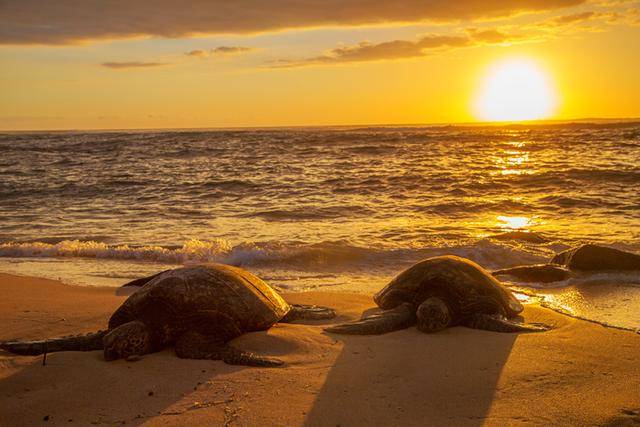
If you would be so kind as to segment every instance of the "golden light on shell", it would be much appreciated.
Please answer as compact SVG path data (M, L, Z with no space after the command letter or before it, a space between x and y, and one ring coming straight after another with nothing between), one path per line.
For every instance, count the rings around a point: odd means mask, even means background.
M543 119L552 116L557 104L557 95L548 73L544 71L543 67L533 60L525 58L513 58L496 63L489 67L475 100L474 111L476 117L481 120L490 121L517 121Z

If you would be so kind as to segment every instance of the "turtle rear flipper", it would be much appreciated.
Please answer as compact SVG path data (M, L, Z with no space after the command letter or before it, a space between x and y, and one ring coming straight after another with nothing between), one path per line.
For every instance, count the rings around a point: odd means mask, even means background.
M489 331L510 333L517 332L543 332L550 329L546 326L530 324L525 324L509 320L500 315L480 314L474 315L467 321L466 326L476 329L480 329Z
M16 354L25 355L39 355L44 353L66 351L88 351L99 350L103 348L103 338L107 331L97 331L99 332L90 333L83 335L71 336L55 338L45 340L27 341L17 341L0 343L0 348Z
M176 355L181 358L194 359L221 360L228 364L262 367L274 367L283 365L285 363L279 359L260 356L250 352L241 350L224 343L214 336L210 336L194 332L185 332L177 341L175 347Z
M383 334L408 327L415 324L416 320L415 308L412 304L404 303L392 309L383 311L377 314L371 315L361 319L362 320L332 326L324 329L326 332L342 334L359 335L374 335Z
M229 345L221 347L217 352L212 353L209 358L215 360L219 359L230 365L239 365L259 367L276 367L284 365L284 361L274 358L257 355L256 354L238 349Z
M287 323L298 320L322 320L331 319L336 316L335 310L327 307L312 305L292 304L289 311L280 322Z

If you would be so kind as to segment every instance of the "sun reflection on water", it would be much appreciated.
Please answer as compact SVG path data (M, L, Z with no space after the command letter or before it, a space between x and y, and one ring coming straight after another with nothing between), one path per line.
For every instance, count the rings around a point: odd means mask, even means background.
M501 215L496 217L500 222L499 227L506 229L522 229L527 227L531 225L532 219L528 217L520 216L507 216Z
M572 316L577 314L576 308L589 309L591 308L589 303L585 299L579 290L572 288L567 288L561 292L555 293L543 294L544 304Z
M534 173L532 169L528 167L530 160L528 151L523 148L527 145L524 141L512 141L508 143L510 148L498 150L494 158L494 162L499 171L493 173L494 175L498 174L503 175L517 175L532 174Z

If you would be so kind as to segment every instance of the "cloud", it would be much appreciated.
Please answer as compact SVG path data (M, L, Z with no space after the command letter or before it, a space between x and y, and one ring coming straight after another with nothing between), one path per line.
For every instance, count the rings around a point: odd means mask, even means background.
M587 23L595 20L607 24L616 24L614 23L630 24L627 12L623 15L617 12L612 11L608 12L596 11L591 10L582 12L558 16L541 22L537 22L531 25L522 28L526 28L545 31L551 34L564 34L574 31L599 31L603 29L603 26L594 26Z
M606 21L611 24L621 24L625 25L636 26L640 25L640 9L629 8L619 13L613 12L607 14Z
M239 46L220 46L216 48L211 50L212 53L217 54L236 54L245 53L250 51L254 48Z
M263 0L154 0L1 0L0 5L0 44L75 44L93 40L141 37L160 37L177 38L195 36L201 34L242 34L312 27L369 25L431 21L456 21L508 16L519 13L563 8L583 4L586 0L402 0L393 1L367 0L274 0L267 2Z
M589 20L599 17L600 13L593 11L588 11L586 12L578 13L560 16L550 21L551 24L558 26L567 25Z
M280 59L268 64L272 68L289 68L306 66L358 62L413 58L425 56L435 51L443 51L458 48L489 44L499 44L526 40L525 36L507 34L497 29L490 29L484 30L473 28L468 28L466 34L458 35L442 35L432 34L424 36L416 41L404 40L396 40L378 43L362 42L353 46L343 46L332 49L322 55L303 59Z
M587 21L600 21L608 24L623 23L630 25L637 25L640 21L640 9L629 9L623 14L615 12L589 11L558 16L554 18L522 26L504 25L500 28L467 28L464 34L454 35L442 35L432 34L424 36L417 40L395 40L378 43L373 43L365 41L352 46L342 46L331 49L321 55L299 59L280 59L267 63L268 68L289 68L309 66L398 59L420 57L428 55L436 51L443 51L459 48L483 45L493 45L530 42L548 40L571 31L591 31L598 30L582 24Z
M523 40L525 37L522 36L510 35L501 30L497 29L491 29L483 30L475 28L468 28L467 31L472 41L476 44L499 44L513 42Z
M234 55L246 53L251 51L255 49L250 47L236 46L221 46L208 50L201 50L203 49L193 50L185 53L186 56L202 58L210 57L208 56L212 55Z
M188 56L194 57L198 57L202 58L208 56L208 52L203 50L191 50L193 51L186 52L185 55Z
M547 22L546 25L551 26L564 26L576 24L588 21L596 20L600 19L610 23L620 20L621 15L615 12L584 11L584 12L560 16Z
M142 68L156 67L168 65L168 63L148 62L143 62L133 61L131 62L105 62L101 64L104 67L112 69L121 69Z

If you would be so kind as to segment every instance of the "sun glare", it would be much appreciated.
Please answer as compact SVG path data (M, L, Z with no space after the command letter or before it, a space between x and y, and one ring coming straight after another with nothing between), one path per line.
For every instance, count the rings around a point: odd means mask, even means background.
M498 216L497 219L501 222L500 226L503 228L512 229L521 229L526 227L531 224L531 219L527 217L515 216Z
M495 64L490 67L486 74L475 103L475 114L478 119L489 121L511 121L532 120L548 118L553 112L557 103L555 91L549 77L535 61L528 59L509 59Z

